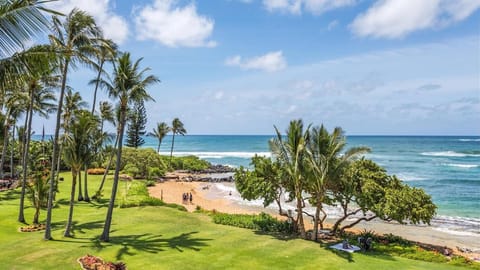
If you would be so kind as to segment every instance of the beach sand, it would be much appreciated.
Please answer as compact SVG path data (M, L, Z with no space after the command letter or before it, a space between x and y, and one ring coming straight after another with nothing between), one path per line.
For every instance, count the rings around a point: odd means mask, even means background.
M220 212L236 214L251 214L263 212L278 216L278 212L273 208L264 208L256 204L243 201L236 196L236 191L233 183L229 183L185 182L168 181L149 188L150 195L154 197L161 198L166 202L171 203L176 203L185 206L189 212L193 212L197 205L206 210L215 210ZM455 253L472 259L476 259L480 258L480 236L464 235L456 235L437 230L435 228L427 226L416 226L395 224L377 221L359 223L355 228L361 230L365 229L374 231L380 234L386 234L391 233L409 240L439 246L451 248ZM193 198L192 203L188 202L186 203L182 202L182 193L191 192ZM463 253L458 251L457 247L472 250L472 253ZM310 219L306 219L306 227L312 227L310 223Z

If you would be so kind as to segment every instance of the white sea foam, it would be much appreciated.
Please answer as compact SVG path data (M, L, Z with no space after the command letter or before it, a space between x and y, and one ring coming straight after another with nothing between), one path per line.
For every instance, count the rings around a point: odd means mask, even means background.
M461 153L453 151L442 151L438 152L422 152L421 155L428 156L447 157L480 157L480 154L473 154Z
M446 228L435 227L432 229L439 231L450 234L454 235L463 236L478 236L478 233L470 232L466 231L462 231Z
M459 141L466 142L473 142L471 141L476 142L480 142L480 139L459 139Z
M404 181L420 181L427 180L427 178L414 175L406 173L401 173L397 174L397 176L398 178Z
M243 158L251 158L255 156L256 155L270 157L272 153L268 152L174 152L175 157L176 156L187 156L192 155L201 158L220 159L228 157Z
M476 168L480 166L480 165L472 164L462 164L446 163L441 164L445 166L446 166L462 168Z

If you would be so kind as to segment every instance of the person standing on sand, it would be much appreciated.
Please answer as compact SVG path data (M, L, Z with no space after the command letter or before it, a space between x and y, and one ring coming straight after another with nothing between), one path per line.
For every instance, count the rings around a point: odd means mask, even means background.
M192 204L193 198L192 194L190 191L189 198L190 204Z

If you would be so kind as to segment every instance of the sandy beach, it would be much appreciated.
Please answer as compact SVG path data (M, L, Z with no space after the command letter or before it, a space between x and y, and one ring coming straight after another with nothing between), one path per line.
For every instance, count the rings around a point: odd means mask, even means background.
M184 205L190 212L194 211L197 205L206 210L216 210L220 212L241 214L250 214L264 212L277 215L276 209L272 207L264 208L256 202L250 202L241 200L238 196L233 183L184 182L166 181L149 188L150 195L154 197L161 198L166 202ZM354 228L362 230L363 229L372 230L380 234L391 233L400 236L409 240L440 246L446 246L452 249L456 253L472 259L478 259L480 256L480 236L464 235L457 235L444 232L428 226L413 226L387 223L380 221L372 221L374 222L361 223ZM182 193L192 193L192 203L188 202L186 203L182 202ZM457 247L474 251L471 253L460 253ZM307 227L311 226L307 218Z

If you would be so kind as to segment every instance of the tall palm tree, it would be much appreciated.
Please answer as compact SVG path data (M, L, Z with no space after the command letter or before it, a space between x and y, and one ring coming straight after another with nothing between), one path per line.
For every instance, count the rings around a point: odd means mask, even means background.
M281 169L288 183L291 199L296 199L296 205L297 217L295 221L296 223L296 228L299 232L302 238L306 238L306 234L303 217L304 200L302 192L303 192L307 181L306 176L305 164L306 150L306 144L308 140L309 126L304 133L303 120L294 120L290 122L289 127L286 132L286 136L285 140L279 130L275 126L276 137L270 141L270 145L271 151L274 156L280 163Z
M23 136L23 141L22 166L23 170L22 175L22 185L20 201L20 206L18 220L20 222L25 222L24 213L24 198L27 179L29 159L29 147L31 139L31 131L32 121L34 113L37 113L44 118L48 118L49 113L55 111L55 104L50 102L55 102L56 98L53 92L52 88L57 86L59 80L59 76L51 76L49 71L44 70L42 75L32 76L28 84L28 99L29 97L28 108L26 114L26 124Z
M103 39L98 42L96 46L94 46L95 51L95 55L97 59L97 63L94 63L94 67L97 71L97 75L96 79L92 80L89 84L95 84L92 107L92 114L96 113L95 112L97 93L101 81L101 77L104 72L103 66L107 62L113 62L117 53L118 48L116 44L112 40L108 39Z
M335 180L341 177L342 169L349 164L349 162L370 150L365 147L354 147L344 151L346 145L346 141L343 130L339 127L336 127L331 134L327 130L322 124L320 127L316 127L311 130L308 143L308 151L307 160L311 174L307 187L307 191L312 197L312 204L316 206L314 221L314 227L312 240L317 240L318 234L318 227L323 225L320 219L320 212L323 211L322 206L328 183L334 184Z
M54 34L49 36L50 40L53 46L62 56L62 60L60 66L62 70L62 81L60 91L53 147L52 160L56 162L58 154L58 142L61 118L68 71L71 64L73 65L78 62L88 62L88 56L93 52L92 45L101 35L101 31L97 26L93 18L84 12L74 9L66 16L64 23L58 17L54 17L53 24ZM47 208L46 228L44 238L46 240L51 240L51 215L53 204L55 173L55 162L52 162L51 178L49 190L49 196Z
M65 141L64 154L65 162L71 167L72 179L72 186L70 199L68 220L64 234L65 237L71 237L71 233L75 195L75 188L77 177L80 173L82 167L85 163L85 159L88 155L90 151L88 146L90 143L94 132L98 123L90 112L83 110L77 112L71 122L69 132L65 136L66 140Z
M67 90L65 96L65 102L63 106L63 123L62 127L65 135L68 131L72 116L79 110L87 106L87 102L83 101L81 96L79 92L73 92L72 89L67 87ZM57 165L56 172L57 178L56 183L58 183L58 178L60 169L61 161L61 155L59 155L57 161ZM82 201L84 200L83 196L82 191L81 181L79 181L78 186L79 187L78 192L78 200ZM62 153L62 148L65 137L59 145L59 153Z
M16 90L8 91L6 97L4 97L5 107L6 109L4 114L3 133L3 146L0 161L0 178L3 178L4 174L4 164L6 155L6 151L8 146L10 132L9 131L12 126L13 122L16 121L13 116L17 116L24 111L26 102L26 96L24 92Z
M118 129L118 149L115 172L113 182L112 193L110 199L103 232L100 238L102 241L109 242L109 235L118 183L121 163L123 137L126 121L128 106L137 102L153 100L147 91L147 87L160 81L156 76L150 75L146 76L146 72L151 69L147 68L140 70L140 66L141 58L134 62L133 63L128 52L118 58L114 66L113 77L113 81L107 85L109 96L119 100L120 118Z
M172 158L174 145L175 137L176 134L179 134L183 136L187 133L186 128L185 130L183 123L178 119L180 118L176 118L172 121L172 125L170 130L172 131L172 141L170 157L170 163L171 165L171 160Z
M162 123L157 123L157 126L153 131L154 136L158 139L158 144L157 153L160 153L160 148L163 138L167 135L170 130L170 128L166 122L160 122Z

